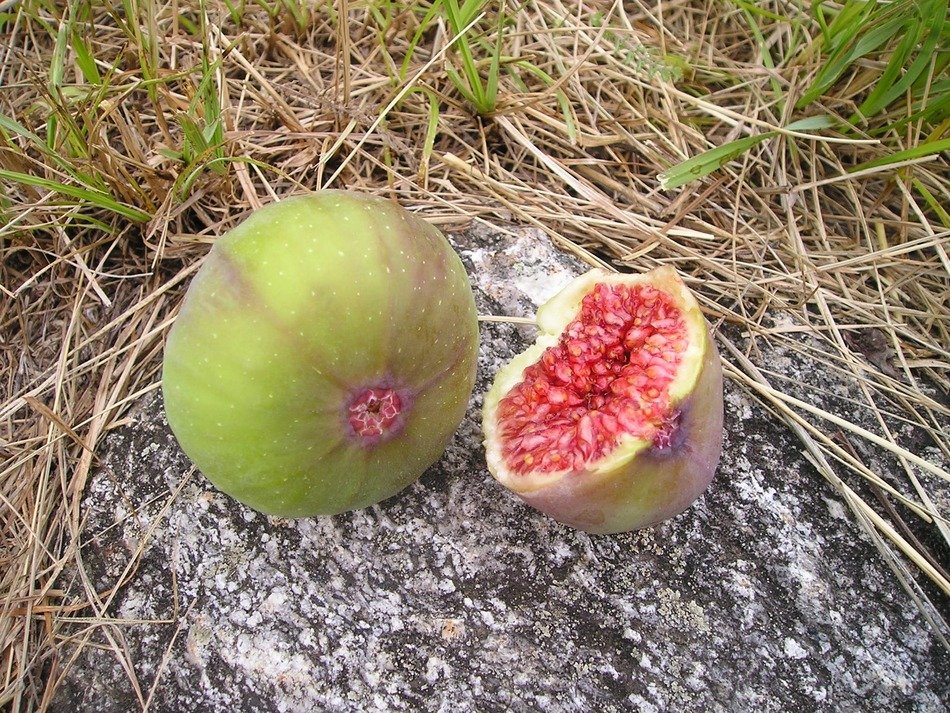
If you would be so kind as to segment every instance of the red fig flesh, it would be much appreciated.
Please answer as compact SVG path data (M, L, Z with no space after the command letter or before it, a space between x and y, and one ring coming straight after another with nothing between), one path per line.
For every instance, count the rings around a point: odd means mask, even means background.
M494 477L530 505L564 523L594 533L624 532L648 526L677 514L694 502L710 484L721 453L723 412L721 367L718 354L696 300L673 269L664 267L642 275L618 275L595 270L577 279L539 309L537 321L541 334L535 344L500 371L485 400L483 418L488 466Z

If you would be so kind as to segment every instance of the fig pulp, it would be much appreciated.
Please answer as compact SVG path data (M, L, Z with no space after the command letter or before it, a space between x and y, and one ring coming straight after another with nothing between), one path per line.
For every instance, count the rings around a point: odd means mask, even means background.
M179 315L166 341L162 389L169 422L184 451L219 489L263 513L292 517L339 513L379 502L414 482L442 453L463 417L474 382L478 331L473 295L462 263L440 231L390 201L342 191L324 191L281 201L261 209L216 242L188 290Z
M594 533L617 533L649 526L681 512L699 497L711 481L721 453L723 413L721 364L697 301L672 268L663 267L641 275L623 275L594 270L575 280L538 310L537 323L541 333L535 344L500 371L485 399L483 421L488 467L497 481L532 506L563 523Z

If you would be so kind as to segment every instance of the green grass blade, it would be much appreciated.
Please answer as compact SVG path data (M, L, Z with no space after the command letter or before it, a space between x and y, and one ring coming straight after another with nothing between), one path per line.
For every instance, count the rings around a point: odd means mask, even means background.
M77 65L88 83L98 86L102 85L102 79L92 53L82 38L78 33L74 33L72 39L72 47L74 52Z
M304 4L293 0L280 0L280 4L285 8L291 16L299 31L305 31L308 23L308 11Z
M178 20L179 24L184 28L185 32L193 37L197 37L200 36L200 27L186 15L179 15Z
M486 4L486 0L464 0L463 4L459 7L456 0L451 0L455 5L457 9L457 15L460 21L459 28L463 28L471 23L478 15Z
M101 180L97 180L95 175L86 175L80 172L68 161L52 148L35 133L27 129L14 119L0 113L0 132L18 135L26 139L58 168L79 182L87 186L103 185Z
M497 99L499 84L500 61L502 44L504 31L504 2L503 0L498 11L498 16L496 32L497 33L488 73L485 95L486 103L484 113L488 113L493 112L497 104Z
M770 11L762 7L757 3L750 2L746 0L730 0L733 4L749 13L770 19L777 22L788 23L788 18Z
M825 18L822 6L822 0L812 0L812 8L813 14L820 27L821 33L827 42L830 35L830 30Z
M814 115L816 116L807 117L788 124L785 128L790 131L806 132L829 128L833 127L838 122L834 117L827 115Z
M203 152L206 148L203 134L201 129L192 117L186 114L180 114L178 117L178 122L183 134L182 149L182 154L186 161L192 161L195 157Z
M39 136L24 127L14 119L8 117L0 113L0 129L8 133L21 136L38 147L46 145Z
M471 91L466 83L454 68L446 66L445 70L450 79L457 89L467 101L473 105L477 106L479 102L478 98Z
M870 30L852 44L844 45L828 59L827 63L818 74L809 89L803 93L796 104L796 108L801 109L814 101L828 90L856 60L875 50L894 36L905 25L905 19L899 16L889 20ZM846 31L850 40L860 31L861 27L855 27Z
M204 161L205 157L201 157L187 170L182 173L176 181L173 189L180 195L185 195L190 191L194 182L206 167L218 173L226 172L227 166L233 163L242 163L252 165L262 169L274 172L284 178L289 178L283 172L262 161L244 156L224 156Z
M915 177L912 181L913 187L922 195L928 205L938 217L944 227L950 229L950 215L946 210L935 198L922 182Z
M569 100L567 96L562 90L558 90L556 96L567 130L568 137L573 145L577 140L577 133L576 124ZM526 60L515 60L514 64L524 69L538 77L549 86L555 83L554 79L546 72L540 68ZM525 92L527 89L522 81L515 76L515 79Z
M877 113L888 102L881 102L882 96L892 87L904 68L921 34L922 26L921 22L914 22L892 53L884 71L876 81L874 86L868 96L859 108L859 114L868 117Z
M217 119L212 123L206 125L202 131L202 138L206 146L212 146L219 147L221 143L221 120Z
M908 34L898 48L903 49L907 45L905 53L901 56L896 52L877 85L859 109L859 113L866 117L874 115L904 94L907 90L927 68L937 47L946 18L947 8L947 0L940 0L924 6L928 14L923 23L916 23L916 32ZM923 33L924 29L927 34L916 57L910 66L906 66L906 60L913 48L918 44L918 40ZM895 83L894 79L900 75L903 70L903 74Z
M445 10L446 16L454 35L458 38L456 45L461 56L461 69L467 89L467 94L462 88L462 84L455 78L462 79L457 71L449 75L459 90L475 106L477 113L488 113L484 110L487 105L486 89L482 82L471 48L468 37L461 33L478 14L470 14L475 3L465 3L461 9L456 0L444 0L443 6ZM464 20L468 16L468 23Z
M47 85L53 97L58 96L60 88L63 83L66 56L69 44L68 40L69 34L69 24L66 20L62 20L59 26L54 44L50 63L49 76Z
M233 2L233 0L224 0L224 3L228 11L228 13L231 19L235 24L240 26L242 22L245 9L244 0L242 0L238 3Z
M149 214L139 209L120 202L110 195L100 191L61 183L19 172L0 169L0 178L60 193L86 202L96 207L107 210L137 222L146 222L152 218Z
M442 0L436 0L428 9L420 23L410 42L400 68L399 79L400 84L405 81L411 59L418 44L421 40L423 35L429 28L442 5Z
M419 170L419 178L424 181L426 180L430 161L434 148L434 144L438 131L438 123L440 115L438 99L434 93L427 89L420 89L426 97L428 101L429 108L427 124Z
M841 10L835 16L827 30L827 40L834 45L842 44L841 38L852 28L856 30L862 26L867 18L874 10L874 4L863 0L847 0ZM824 4L824 0L819 0L815 4L820 6Z
M923 98L913 102L910 109L912 113L893 122L868 130L869 135L876 136L899 130L909 123L921 121L936 125L950 118L950 79L939 82L933 85L925 103ZM907 109L899 109L903 113Z
M768 44L762 34L753 14L750 10L743 8L747 23L755 39L758 46L763 65L768 69L771 70L769 79L776 101L777 115L781 116L784 111L785 101L783 87L774 73L775 65Z
M215 158L222 158L224 154L223 146L224 142L223 120L219 97L219 85L216 74L219 70L222 61L210 62L206 46L202 55L202 80L199 85L198 96L202 97L204 129L201 134L206 146L214 146Z
M61 89L65 67L65 59L68 46L68 24L65 20L61 20L55 38L50 60L47 83L47 89L51 102L55 103L62 96ZM59 119L55 110L55 106L51 106L49 114L46 119L46 145L52 151L57 151L59 142L60 126Z
M923 143L909 149L896 152L892 154L859 164L849 169L848 172L851 173L862 170L920 158L950 150L950 138Z
M678 187L708 175L742 154L752 147L778 133L770 130L764 133L739 139L709 150L676 165L657 175L660 185L664 190Z
M488 43L481 37L472 38L473 26L483 12L486 0L468 0L460 6L457 0L443 0L442 6L446 20L454 36L454 42L460 57L460 67L453 73L449 73L450 78L459 90L473 105L478 114L485 115L492 113L496 109L499 74L501 63L502 32L505 18L503 1L498 12L498 35L487 59L488 67L488 78L483 82L474 48L488 50Z

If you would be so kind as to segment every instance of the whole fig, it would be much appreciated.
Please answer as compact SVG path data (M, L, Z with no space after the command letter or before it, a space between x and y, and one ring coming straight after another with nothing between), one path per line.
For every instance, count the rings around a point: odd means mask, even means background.
M351 192L329 190L283 200L258 210L216 243L189 288L166 345L163 368L163 393L168 420L184 451L218 488L260 512L288 517L338 513L364 507L394 495L415 480L440 457L463 417L474 382L478 329L472 292L462 263L439 230L390 201Z

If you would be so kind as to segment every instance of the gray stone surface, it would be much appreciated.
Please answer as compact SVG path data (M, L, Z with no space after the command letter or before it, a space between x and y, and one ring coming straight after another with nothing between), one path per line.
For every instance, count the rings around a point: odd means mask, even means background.
M91 582L101 591L112 588L140 546L145 551L109 609L117 623L96 629L57 695L54 711L130 711L148 699L152 711L621 711L940 710L948 695L948 657L871 543L863 537L837 495L802 457L800 444L733 383L726 384L727 435L720 471L705 497L674 520L640 533L594 537L568 529L528 509L495 485L484 466L478 414L482 395L496 369L533 338L530 327L484 323L478 383L467 417L443 459L405 492L373 508L336 517L287 521L264 517L235 503L194 472L168 429L158 398L142 403L132 423L111 435L85 499L82 557ZM455 239L473 280L481 313L526 315L583 268L532 230L494 233L477 228ZM793 354L766 355L772 367L805 384L814 379L844 397L850 387ZM120 664L106 633L126 652L137 684ZM63 585L77 591L76 572Z

